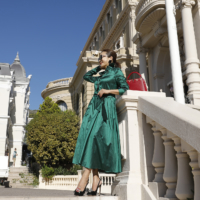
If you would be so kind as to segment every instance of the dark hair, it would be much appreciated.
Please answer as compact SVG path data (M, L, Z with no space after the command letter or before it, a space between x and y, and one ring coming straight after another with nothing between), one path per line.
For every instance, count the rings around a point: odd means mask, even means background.
M113 58L113 62L115 65L117 67L121 69L121 64L120 63L116 61L117 57L117 56L116 52L109 49L105 49L103 50L102 51L102 52L106 52L107 56L110 57L112 56Z

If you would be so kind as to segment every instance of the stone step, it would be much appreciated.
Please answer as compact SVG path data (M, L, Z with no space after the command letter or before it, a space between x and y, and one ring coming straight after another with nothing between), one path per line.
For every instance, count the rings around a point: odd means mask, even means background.
M18 168L17 169L15 168L10 168L9 173L18 173L16 172L21 173L19 172L24 173L28 173L29 172L28 168L24 169L23 167L22 169Z
M22 176L27 177L31 176L32 178L33 174L27 174L19 175L19 173L13 173L8 175L10 176L8 177L21 177Z
M32 185L20 185L14 184L16 185L12 185L9 187L16 188L27 188L31 189L35 187Z

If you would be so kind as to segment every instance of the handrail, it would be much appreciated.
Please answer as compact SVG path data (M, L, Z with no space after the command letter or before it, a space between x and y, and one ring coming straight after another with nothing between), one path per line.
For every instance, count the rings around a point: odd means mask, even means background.
M139 97L138 110L168 130L182 139L197 150L199 153L200 151L200 112L191 108L188 106L180 104L176 102L171 98L148 97Z

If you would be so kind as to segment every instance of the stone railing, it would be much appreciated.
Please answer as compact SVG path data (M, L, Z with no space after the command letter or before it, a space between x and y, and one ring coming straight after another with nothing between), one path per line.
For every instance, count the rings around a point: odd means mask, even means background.
M101 192L101 193L105 194L103 193L111 194L111 186L115 180L116 175L115 174L111 174L99 173L99 177L100 177L102 181ZM89 186L88 186L91 190L93 181L92 174L92 172L89 179Z
M75 190L75 189L77 185L78 179L78 175L58 175L53 177L52 180L46 181L41 176L40 174L39 181L39 188L42 189L51 189L68 190Z
M128 199L149 200L185 200L189 199L200 200L200 141L200 112L186 105L179 104L171 98L166 98L164 93L148 92L132 91L128 90L124 95L117 99L116 103L117 107L119 125L123 124L123 128L120 128L121 152L123 156L122 167L122 173L117 174L116 179L112 186L112 195L117 195L124 200Z
M58 85L69 85L73 77L69 78L65 78L56 80L48 83L46 87L47 88L52 87Z
M137 16L139 12L145 8L146 6L147 5L151 2L155 0L140 0L136 8L135 12L136 16Z
M71 190L71 191L75 190L81 177L82 170L78 170L78 175L58 175L53 177L52 180L46 181L42 177L40 174L39 179L39 188L42 189L52 189L67 190ZM102 184L101 193L111 193L111 186L115 179L116 174L106 174L100 173L99 175L102 180ZM89 183L87 187L90 188L92 188L92 172L89 178Z

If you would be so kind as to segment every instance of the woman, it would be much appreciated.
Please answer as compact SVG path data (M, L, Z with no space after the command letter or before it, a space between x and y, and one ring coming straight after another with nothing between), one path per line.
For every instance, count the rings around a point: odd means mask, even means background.
M16 147L13 153L13 166L15 166L16 160L16 156L18 156Z
M121 173L121 161L120 142L118 126L118 122L115 102L116 100L115 95L122 95L129 87L123 74L120 68L120 64L116 60L117 56L115 52L105 48L102 52L99 58L100 66L97 67L87 72L84 76L84 80L94 83L95 91L93 97L90 102L83 118L77 142L74 156L72 161L74 164L78 164L86 168L78 185L78 186L74 192L74 194L80 196L84 195L88 181L89 175L92 169L93 173L93 180L92 191L87 193L90 195L96 195L98 187L102 186L101 185L101 180L99 179L98 172L99 171L106 173ZM101 69L105 69L105 71L98 73L101 75L97 77L92 76L101 70Z

